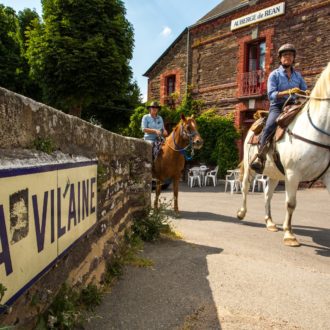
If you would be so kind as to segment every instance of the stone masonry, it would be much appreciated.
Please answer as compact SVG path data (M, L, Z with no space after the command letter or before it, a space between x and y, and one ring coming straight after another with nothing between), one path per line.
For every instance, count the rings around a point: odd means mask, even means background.
M13 325L27 329L34 327L36 315L44 310L64 282L77 286L90 283L101 284L107 261L111 260L113 253L121 243L125 231L129 230L133 218L143 214L150 203L151 181L151 146L142 140L124 137L110 132L86 122L76 117L72 117L50 107L4 89L0 87L0 166L4 159L30 163L42 159L55 159L61 154L68 158L80 156L91 159L98 159L98 180L97 222L93 230L76 244L67 254L34 285L23 294L13 305L10 313L0 315L0 324ZM50 155L44 155L39 151L33 150L33 143L36 138L51 140L55 148L56 152ZM31 304L32 299L38 303Z

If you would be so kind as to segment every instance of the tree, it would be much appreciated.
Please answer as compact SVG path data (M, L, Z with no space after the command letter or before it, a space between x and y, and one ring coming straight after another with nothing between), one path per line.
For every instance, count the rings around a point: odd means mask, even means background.
M129 124L130 118L134 109L142 102L141 92L135 80L133 83L128 82L127 84L122 86L120 94L115 99L110 96L106 95L103 101L99 101L91 104L83 111L82 118L89 121L97 124L101 124L103 128L116 132L121 133L126 129Z
M0 73L0 86L1 86L14 91L17 91L16 84L18 79L18 75L20 71L21 59L21 46L19 36L19 29L18 20L15 12L12 8L4 6L0 4Z
M19 31L19 35L22 47L21 48L21 68L17 88L18 92L41 102L42 98L42 91L38 82L33 79L30 75L30 66L29 66L26 54L27 50L27 37L29 33L41 24L41 20L37 12L33 10L27 8L22 11L19 11L18 15Z
M125 8L121 0L42 0L44 24L29 33L27 52L32 74L42 83L45 101L49 104L63 109L76 116L81 116L82 110L92 104L103 104L106 98L109 104L115 104L118 99L129 90L129 84L132 74L128 61L132 58L133 40L133 29L130 23L125 18Z

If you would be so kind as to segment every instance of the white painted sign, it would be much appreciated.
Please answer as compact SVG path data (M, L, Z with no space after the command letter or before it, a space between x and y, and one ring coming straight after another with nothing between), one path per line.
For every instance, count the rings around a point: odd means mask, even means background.
M273 18L277 16L283 15L285 12L285 2L283 2L278 4L247 15L231 21L231 30L239 29L240 28L265 20Z
M73 163L65 163L50 165L42 165L37 167L0 169L0 283L7 288L0 304L12 304L18 297L53 265L61 255L65 252L96 223L97 185L97 161L92 161Z

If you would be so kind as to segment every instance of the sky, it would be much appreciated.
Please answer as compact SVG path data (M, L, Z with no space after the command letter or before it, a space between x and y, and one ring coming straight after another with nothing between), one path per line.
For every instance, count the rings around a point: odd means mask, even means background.
M143 101L146 101L147 93L147 78L142 76L182 32L187 27L192 25L222 1L223 0L123 0L127 12L126 17L133 26L134 32L135 45L132 59L130 63L133 71L133 77L137 82L143 96ZM17 12L25 8L36 9L40 16L42 15L41 0L0 0L0 3L11 7Z

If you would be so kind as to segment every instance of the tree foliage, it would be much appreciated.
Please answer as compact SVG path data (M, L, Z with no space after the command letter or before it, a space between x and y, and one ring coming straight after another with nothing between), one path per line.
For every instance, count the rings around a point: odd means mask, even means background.
M27 52L33 75L41 82L45 100L49 104L79 116L82 110L93 104L104 106L105 99L110 106L129 90L129 85L132 74L128 61L132 58L133 40L133 28L125 17L125 8L121 0L42 0L44 24L33 30L29 35Z
M41 20L37 12L28 8L18 12L19 34L20 40L22 45L21 62L21 68L19 76L19 81L17 87L18 92L39 101L42 101L42 92L41 88L39 84L34 78L30 76L30 68L26 54L28 45L27 42L27 37L29 33L41 24Z
M11 8L0 4L0 86L10 89L17 92L17 87L16 87L20 71L21 63L21 44L19 36L19 26L17 17L15 11Z

